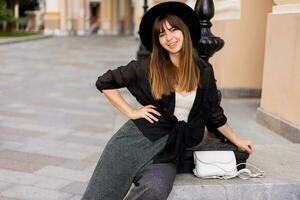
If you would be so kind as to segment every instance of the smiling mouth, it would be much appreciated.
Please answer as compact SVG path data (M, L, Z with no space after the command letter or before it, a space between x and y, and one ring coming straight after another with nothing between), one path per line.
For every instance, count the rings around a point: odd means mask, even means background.
M168 45L168 46L172 48L172 47L176 46L177 42L178 41L174 42Z

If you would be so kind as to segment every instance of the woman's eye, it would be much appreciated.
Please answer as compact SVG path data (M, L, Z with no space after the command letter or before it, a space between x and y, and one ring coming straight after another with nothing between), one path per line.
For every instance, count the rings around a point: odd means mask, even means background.
M173 31L178 30L174 27L169 30Z
M166 33L161 33L160 32L159 37L163 37L165 34Z

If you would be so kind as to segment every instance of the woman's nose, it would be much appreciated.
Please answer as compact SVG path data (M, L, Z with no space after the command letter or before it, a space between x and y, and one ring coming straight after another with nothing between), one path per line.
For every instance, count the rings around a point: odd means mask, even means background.
M167 40L171 40L172 38L172 33L170 32L166 32L166 38Z

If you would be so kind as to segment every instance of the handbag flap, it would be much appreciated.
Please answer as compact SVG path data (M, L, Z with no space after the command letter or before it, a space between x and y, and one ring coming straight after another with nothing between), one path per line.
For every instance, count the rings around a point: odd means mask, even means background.
M195 160L196 158L199 162L206 163L215 163L224 164L231 163L234 159L235 161L235 156L233 151L195 151L194 154Z

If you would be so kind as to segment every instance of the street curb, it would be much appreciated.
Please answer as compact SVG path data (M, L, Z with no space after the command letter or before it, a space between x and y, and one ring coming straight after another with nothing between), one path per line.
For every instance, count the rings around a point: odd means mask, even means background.
M0 37L0 45L14 44L17 43L31 41L37 40L44 39L52 38L54 36L52 35L34 35L36 36L31 36L19 37L9 38L1 39Z

